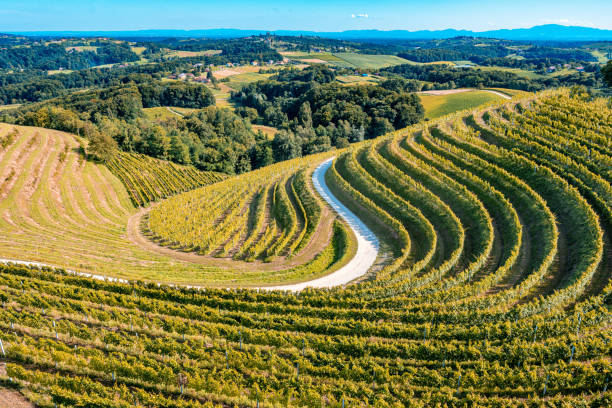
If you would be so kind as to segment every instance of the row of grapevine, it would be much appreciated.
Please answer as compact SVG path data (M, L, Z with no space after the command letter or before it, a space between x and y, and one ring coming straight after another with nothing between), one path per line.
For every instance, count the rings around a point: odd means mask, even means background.
M328 187L380 237L382 250L374 271L359 283L331 289L307 289L300 292L214 288L199 289L138 282L125 283L93 279L56 270L12 265L0 266L0 361L6 363L6 375L0 374L0 385L17 389L41 407L91 406L96 407L305 407L406 406L535 407L602 407L612 405L612 342L610 304L612 285L610 182L600 170L607 165L605 138L610 137L605 104L578 100L561 90L489 107L480 112L464 112L353 145L345 150L283 163L172 197L151 209L147 225L166 244L237 259L256 258L268 252L292 258L310 245L326 210L309 183L313 168L332 154L336 156L325 177ZM271 285L289 274L309 279L333 271L349 258L355 245L344 224L335 221L331 239L314 258L288 270L278 269L260 284ZM561 130L564 121L578 129L573 137Z

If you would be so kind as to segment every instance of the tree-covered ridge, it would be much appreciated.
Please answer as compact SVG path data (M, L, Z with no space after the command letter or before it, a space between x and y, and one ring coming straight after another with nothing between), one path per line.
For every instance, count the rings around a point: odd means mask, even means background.
M146 81L141 83L131 82L123 85L70 94L64 97L29 106L6 114L4 120L18 124L50 128L74 133L110 146L112 151L114 145L123 151L141 153L156 158L170 160L179 164L192 165L201 170L217 171L232 174L251 170L249 150L258 140L266 138L252 131L248 122L229 110L213 107L214 99L208 89L198 84L179 82ZM172 106L201 109L191 115L159 121L149 120L142 109L157 106ZM98 158L106 160L112 156L108 153Z
M16 47L7 47L0 49L0 68L5 69L28 69L51 70L61 68L73 70L88 68L96 65L100 65L112 63L136 61L139 60L139 56L133 52L127 44L104 43L99 45L95 51L85 50L86 51L66 50L65 46L53 43L46 45L35 45Z
M459 68L444 64L420 65L403 64L381 69L383 75L394 77L399 76L405 79L421 81L429 83L431 87L439 88L472 87L498 87L516 89L527 91L536 91L566 85L581 85L592 87L601 85L601 75L597 66L595 72L573 72L549 77L530 79L513 72L501 70L485 70L477 68Z
M360 131L367 138L375 137L394 129L402 128L419 121L423 116L423 109L417 96L404 92L400 92L372 85L345 86L332 82L336 75L327 68L313 67L298 73L294 72L282 73L276 76L270 81L263 81L247 85L240 91L233 93L232 98L245 106L255 108L266 124L294 131L300 128L339 127L345 124Z

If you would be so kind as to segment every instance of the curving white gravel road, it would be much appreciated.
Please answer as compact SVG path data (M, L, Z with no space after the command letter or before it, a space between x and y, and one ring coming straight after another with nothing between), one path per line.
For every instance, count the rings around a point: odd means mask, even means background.
M357 239L357 248L355 256L344 266L330 274L314 280L294 284L256 288L259 289L270 290L300 291L308 287L319 288L328 288L346 284L363 275L367 272L376 260L379 249L379 240L371 230L352 212L337 199L328 188L325 181L325 174L332 164L334 156L320 164L315 170L312 176L314 187L321 196L347 223L353 231ZM80 276L101 280L124 283L130 283L125 279L80 272L68 269L63 269L67 272ZM54 268L54 266L37 262L0 258L0 263L10 263L38 267L49 267ZM185 285L176 285L185 287L205 289L204 287Z
M325 181L325 174L332 164L334 156L320 164L314 171L312 176L314 187L321 196L346 222L356 235L357 241L357 248L355 256L347 264L331 274L310 281L294 284L266 287L260 289L277 290L299 291L308 287L319 288L329 288L346 284L367 273L367 272L374 263L377 257L380 245L378 239L374 233L352 212L335 197L328 187Z

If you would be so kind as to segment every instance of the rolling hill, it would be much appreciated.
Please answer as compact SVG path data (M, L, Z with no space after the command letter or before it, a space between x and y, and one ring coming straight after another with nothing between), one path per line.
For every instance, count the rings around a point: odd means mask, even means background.
M128 282L97 279L51 268L9 264L0 266L0 332L6 375L0 374L1 385L15 389L40 406L260 407L345 406L600 407L610 405L611 350L612 234L612 113L605 99L590 100L564 89L506 100L455 113L331 152L282 163L177 194L150 206L135 209L123 184L102 165L79 160L74 136L52 131L3 125L0 170L2 177L0 255L75 268L89 263L108 276L132 279ZM295 291L228 288L324 275L352 256L352 246L363 244L350 239L351 224L336 217L315 183L321 183L377 237L381 249L369 273L352 284ZM138 212L148 244L212 262L235 262L245 267L223 271L198 268L176 258L133 250L125 237L128 219ZM319 245L313 260L300 260L297 274L286 266L312 245ZM283 263L284 268L255 271L266 261ZM316 236L330 236L318 243Z

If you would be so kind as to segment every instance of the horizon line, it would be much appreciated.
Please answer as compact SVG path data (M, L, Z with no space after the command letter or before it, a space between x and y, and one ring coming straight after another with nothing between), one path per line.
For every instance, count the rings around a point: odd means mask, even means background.
M487 30L475 30L459 28L421 29L417 30L403 29L382 29L378 28L360 29L354 29L335 31L312 30L302 29L268 29L246 28L217 27L207 28L153 28L131 29L70 29L62 30L58 29L50 30L16 30L4 31L0 29L0 33L11 34L38 33L85 33L106 32L110 33L117 32L133 32L135 33L145 31L183 31L185 32L194 31L224 30L245 31L278 32L278 31L291 32L332 33L339 33L355 31L368 31L391 32L400 31L413 33L418 32L460 31L476 33L484 33L494 31L509 30L528 30L533 28L550 26L570 28L583 28L604 31L612 31L612 29L575 25L570 25L551 23L549 24L541 24L528 27L498 28Z

